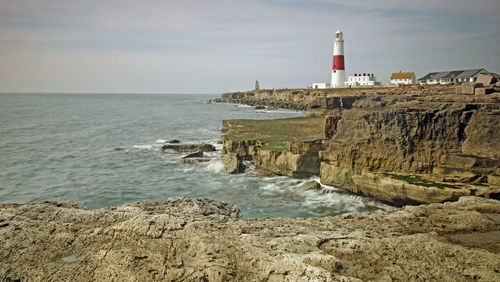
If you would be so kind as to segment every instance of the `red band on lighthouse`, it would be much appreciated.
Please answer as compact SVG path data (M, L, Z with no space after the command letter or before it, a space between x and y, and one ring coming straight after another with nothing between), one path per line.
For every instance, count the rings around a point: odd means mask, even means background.
M344 55L334 55L333 60L333 65L332 70L345 70L344 63Z

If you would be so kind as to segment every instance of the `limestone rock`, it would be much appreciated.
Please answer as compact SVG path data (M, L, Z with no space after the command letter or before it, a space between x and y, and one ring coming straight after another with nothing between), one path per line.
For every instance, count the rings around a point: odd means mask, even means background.
M473 114L464 130L465 136L467 136L461 145L460 149L463 154L470 157L473 156L479 157L478 162L475 162L474 167L488 166L480 163L480 159L485 158L493 160L499 160L500 158L500 133L500 127L499 123L500 117L500 110L492 111L488 111L485 109L481 109ZM494 162L488 165L493 167L500 165Z
M323 148L322 143L323 139L313 138L311 139L303 139L288 143L287 147L283 150L276 150L264 148L258 148L253 156L253 160L256 168L266 171L271 174L291 176L292 177L308 177L319 174L320 170L320 166L319 151Z
M223 145L222 151L222 155L229 153L235 153L244 160L251 160L253 155L256 153L256 149L260 147L263 144L258 140L235 140L226 136L222 136L221 140ZM225 123L229 128L231 126L229 122Z
M460 93L463 94L473 95L475 94L475 90L476 86L474 83L464 83L461 85L461 89Z
M285 122L260 124L237 121L223 121L223 129L238 138L223 137L223 153L236 153L254 162L256 169L272 174L299 177L319 175L322 183L352 192L381 199L398 205L447 201L453 201L464 195L480 195L486 197L498 197L500 190L498 179L500 172L499 140L500 132L500 93L485 95L473 95L477 91L486 94L496 89L482 85L490 82L479 79L477 83L464 83L459 86L450 85L409 86L394 88L383 88L307 90L259 91L237 93L238 99L287 100L302 99L309 102L308 119L325 117L320 134L310 125L310 130L301 130L298 136L290 136L280 127L272 128L276 124L286 124ZM266 140L278 140L289 144L286 148L267 146ZM317 137L322 134L328 139L315 143L299 141L305 137ZM259 134L247 134L252 137L242 140L237 132L251 132ZM301 119L297 119L297 127L301 127ZM257 131L267 127L267 132Z
M245 165L243 164L242 159L238 154L232 153L227 153L222 155L221 159L224 164L224 168L222 172L230 174L240 173L244 172L245 168Z
M482 87L480 88L476 88L475 90L475 94L478 95L483 95L490 94L496 91L495 90L494 88L490 88Z
M195 152L199 151L208 152L214 151L216 150L214 146L210 144L180 144L182 145L176 144L166 144L162 146L162 149L165 150L169 149L180 152Z
M200 158L204 156L203 151L197 151L199 152L192 153L187 155L183 157L182 158L182 159L195 158Z
M488 86L495 83L496 82L495 78L491 75L479 74L474 82L482 84L484 86Z
M52 281L56 280L87 281L259 281L366 281L398 280L457 281L480 279L486 281L500 281L500 262L497 218L500 213L500 201L463 196L458 202L407 207L390 211L346 214L334 217L295 219L286 218L242 219L238 208L232 204L203 199L172 198L162 202L142 202L94 210L69 202L50 202L21 205L15 204L0 204L0 277L6 281Z
M337 133L337 125L338 121L343 117L340 115L329 115L325 117L325 136L328 140L329 139Z
M299 186L298 189L303 191L316 190L321 190L321 184L315 181L309 181Z
M194 158L188 158L180 159L179 161L183 163L194 164L204 162L208 162L212 159L206 158L200 158L196 157Z

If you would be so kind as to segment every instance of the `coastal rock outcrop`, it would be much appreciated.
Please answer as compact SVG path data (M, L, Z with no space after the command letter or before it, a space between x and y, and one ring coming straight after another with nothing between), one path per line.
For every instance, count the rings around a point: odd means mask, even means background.
M320 190L321 188L321 184L315 181L309 181L299 186L298 189L303 191L316 190Z
M386 109L359 109L343 112L342 118L336 123L335 134L324 144L325 150L320 153L322 163L320 175L322 183L398 204L439 202L458 199L459 196L484 194L489 190L491 194L497 193L499 189L494 182L500 171L499 144L493 141L500 138L500 111L497 104L431 103L408 103L401 105L396 104ZM468 183L480 178L482 184L488 184L488 176L492 179L488 188Z
M194 158L183 158L179 160L180 162L190 164L194 164L204 162L208 162L212 160L210 158L196 157Z
M460 89L468 88L469 84L458 85L416 86L385 88L330 89L321 91L310 90L299 92L304 102L308 102L308 116L301 118L263 121L233 120L223 122L223 153L234 153L254 162L256 168L273 174L297 177L319 175L322 183L398 205L428 203L457 200L460 196L473 195L496 198L500 197L500 141L500 93L485 95L467 95L455 93ZM492 77L486 77L474 84L470 94L484 83L490 83L489 87L494 87ZM263 97L264 91L238 94L238 99ZM281 92L275 99L298 99L290 93Z
M241 173L245 171L245 166L242 161L242 159L238 154L234 153L228 153L223 155L222 154L221 161L223 162L224 166L223 172L226 173L230 174Z
M6 281L48 281L55 280L90 281L179 281L183 280L196 281L317 281L414 280L455 281L473 280L500 281L500 247L499 232L500 202L493 200L474 197L463 197L457 202L407 207L393 211L380 211L368 213L346 214L334 217L297 219L284 218L264 219L242 219L238 207L231 204L204 199L173 198L162 202L143 202L94 210L69 202L50 202L27 204L0 204L0 277Z
M173 150L179 152L198 152L196 151L208 152L215 151L216 149L213 145L209 144L166 144L162 146L163 151L164 150Z
M204 156L203 151L198 151L187 155L181 158L183 159L196 158L200 158Z
M289 142L283 150L278 150L270 148L258 148L253 156L253 160L256 168L266 171L273 174L281 175L285 175L293 177L307 177L319 174L320 169L319 152L322 148L322 139L313 139L305 139L294 142Z

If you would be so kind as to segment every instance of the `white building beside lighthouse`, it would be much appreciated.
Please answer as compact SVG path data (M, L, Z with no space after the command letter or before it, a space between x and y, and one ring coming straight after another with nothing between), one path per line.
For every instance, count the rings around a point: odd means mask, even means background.
M346 81L346 86L352 87L361 86L369 86L380 85L380 82L377 81L376 78L373 73L356 73L352 76L350 76L349 75L347 83Z
M338 30L335 35L334 45L333 60L332 72L331 83L331 87L345 87L345 77L344 54L344 48L343 43L344 45L343 35L342 31Z

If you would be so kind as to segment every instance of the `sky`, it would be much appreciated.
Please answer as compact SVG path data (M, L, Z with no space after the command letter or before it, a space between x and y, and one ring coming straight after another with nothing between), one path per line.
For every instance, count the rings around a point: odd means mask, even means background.
M110 93L217 93L251 90L258 79L262 88L292 88L309 87L314 82L330 82L334 34L339 28L344 34L346 76L356 73L373 73L381 82L388 82L391 72L414 71L418 79L429 72L462 69L485 68L491 72L500 72L500 0L411 0L348 0L343 1L313 0L308 1L290 0L178 0L0 0L0 92L87 92Z

